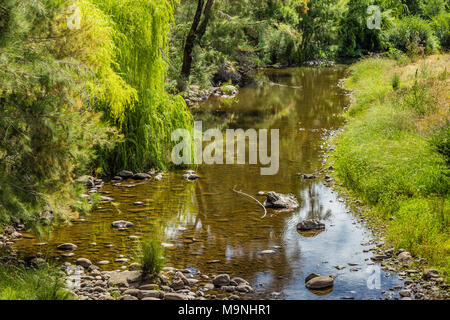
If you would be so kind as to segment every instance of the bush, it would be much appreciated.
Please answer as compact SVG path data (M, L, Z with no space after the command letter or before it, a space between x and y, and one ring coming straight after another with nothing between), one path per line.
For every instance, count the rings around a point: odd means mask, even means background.
M438 130L436 134L432 137L431 142L432 146L441 154L445 157L447 165L449 165L450 167L450 121L447 120L447 124L443 127Z
M431 25L436 35L439 40L441 46L446 49L450 49L450 12L443 11L438 15L432 18L432 20Z
M413 55L422 54L430 54L436 51L439 47L439 42L435 35L430 23L416 16L409 16L395 22L393 26L386 32L383 34L389 46Z
M155 240L144 240L139 243L139 247L136 259L139 264L140 262L142 272L143 274L143 278L148 275L153 275L157 274L161 271L163 264L164 257L163 256L163 249L159 242Z
M392 78L392 86L394 90L395 90L399 89L400 85L400 77L398 73L394 73L393 77Z

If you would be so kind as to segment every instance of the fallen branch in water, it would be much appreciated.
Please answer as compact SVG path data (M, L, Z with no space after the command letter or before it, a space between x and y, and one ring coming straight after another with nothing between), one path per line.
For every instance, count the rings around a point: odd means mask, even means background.
M240 194L244 195L248 197L249 197L257 202L264 210L264 214L261 218L261 219L265 217L267 213L267 211L265 207L262 203L252 196L243 192L239 190L236 190L235 187L237 186L234 186L232 190L237 193Z

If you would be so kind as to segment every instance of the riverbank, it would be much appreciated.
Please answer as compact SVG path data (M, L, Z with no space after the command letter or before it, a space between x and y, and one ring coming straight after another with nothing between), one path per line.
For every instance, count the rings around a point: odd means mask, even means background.
M393 248L395 253L400 254L402 250L410 253L412 257L401 259L395 254L394 259L401 260L400 267L406 275L409 270L421 277L423 268L437 268L441 275L430 278L447 290L450 270L450 241L449 237L450 215L449 186L449 116L448 104L450 55L431 56L415 61L403 62L382 58L370 58L362 60L351 67L351 75L344 83L345 87L353 91L353 100L347 113L348 121L342 132L333 141L335 148L329 160L342 193L348 193L349 199L359 199L356 205L367 204L370 211L365 210L365 220L378 229L379 236L384 237L386 245Z

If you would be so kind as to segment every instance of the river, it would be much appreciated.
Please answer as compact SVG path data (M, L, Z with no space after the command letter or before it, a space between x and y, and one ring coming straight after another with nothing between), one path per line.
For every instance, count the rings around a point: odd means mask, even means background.
M125 182L120 185L106 183L100 192L114 199L112 203L101 203L88 215L75 220L69 225L56 226L39 238L28 236L13 247L20 253L32 256L39 252L68 262L84 256L96 263L101 260L110 260L111 264L100 266L104 270L118 269L128 264L114 262L120 255L132 259L137 243L133 236L141 238L159 238L165 245L166 265L190 269L212 274L227 273L247 279L257 291L256 297L288 299L381 299L382 293L400 282L395 274L390 275L381 270L379 274L380 288L372 288L366 283L372 274L367 271L372 265L370 247L364 244L374 239L369 230L361 224L338 195L322 179L304 180L297 173L312 173L322 169L327 150L326 139L344 124L343 112L349 101L349 94L339 86L339 81L346 76L346 67L338 65L325 68L297 68L261 71L256 76L253 84L241 89L234 100L213 98L193 109L195 118L203 121L203 128L279 129L280 161L278 174L269 176L260 176L260 165L200 165L196 171L202 178L192 183L182 179L183 170L173 171L164 175L161 181L151 180L146 183ZM263 219L263 210L255 201L232 191L234 187L256 197L262 202L265 198L256 196L258 191L272 191L296 194L301 207L291 212L277 212L270 209ZM305 288L304 277L313 272L323 275L337 274L333 289L322 293L312 292ZM307 236L297 233L296 224L305 218L315 218L325 223L326 230L314 236ZM55 247L63 242L71 242L78 246L73 257L62 257ZM126 220L134 223L134 227L124 231L112 230L111 221ZM262 250L275 250L273 254L261 255ZM346 269L336 270L336 265L343 265ZM45 246L36 246L40 242L46 242ZM360 264L350 267L349 262ZM124 187L133 183L133 188Z

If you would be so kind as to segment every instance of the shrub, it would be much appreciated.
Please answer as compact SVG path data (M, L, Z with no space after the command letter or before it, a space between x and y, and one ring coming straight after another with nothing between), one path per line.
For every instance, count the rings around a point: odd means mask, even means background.
M445 126L441 128L432 136L431 141L432 146L441 154L445 157L447 165L449 165L450 167L450 121L447 120L447 122Z
M439 43L429 22L418 17L414 16L409 16L395 22L391 28L383 34L384 36L389 45L389 46L410 54L419 54L424 53L429 54L435 52L439 47Z
M394 90L395 90L399 89L400 85L400 75L398 73L394 73L394 74L392 78L392 86Z

